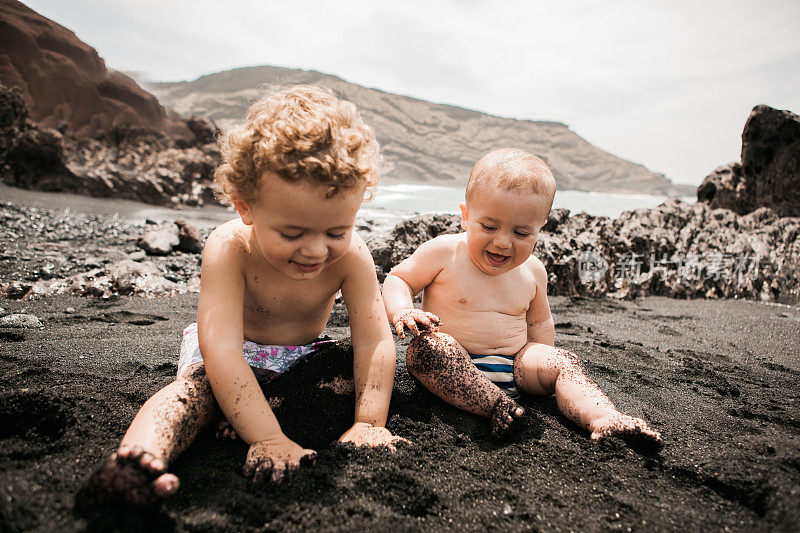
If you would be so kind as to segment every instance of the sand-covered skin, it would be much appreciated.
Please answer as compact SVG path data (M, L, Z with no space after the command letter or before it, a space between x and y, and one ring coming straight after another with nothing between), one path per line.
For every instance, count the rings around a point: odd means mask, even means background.
M212 426L168 469L180 478L181 488L156 514L102 513L100 522L79 518L73 512L73 497L81 482L114 451L139 405L174 377L181 331L195 317L196 294L148 300L134 297L105 301L61 296L37 301L0 301L7 313L26 309L44 322L42 330L1 329L0 340L0 520L9 530L68 531L123 522L134 529L216 530L349 529L435 530L536 529L559 530L604 529L790 529L800 522L800 355L797 344L800 310L739 301L683 301L654 298L623 304L606 300L553 298L551 302L556 323L556 344L579 355L591 376L622 411L645 419L663 434L664 448L658 455L644 455L615 440L598 443L559 414L554 398L521 398L526 414L506 441L492 439L485 419L458 411L432 396L409 377L404 365L405 341L398 343L399 362L388 427L412 444L399 444L396 453L331 445L352 422L353 399L317 385L346 377L347 355L336 351L271 391L284 397L275 411L289 437L318 452L316 463L295 473L284 485L253 487L241 472L248 448L240 441L216 439ZM345 327L330 328L335 339L347 336ZM344 324L340 308L330 323Z

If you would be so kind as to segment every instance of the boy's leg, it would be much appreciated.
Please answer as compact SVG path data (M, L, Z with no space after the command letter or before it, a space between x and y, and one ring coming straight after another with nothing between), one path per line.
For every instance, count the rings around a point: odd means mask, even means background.
M166 472L167 465L186 449L201 430L213 420L218 410L202 363L197 363L186 368L178 378L152 396L140 409L122 440L119 448L110 459L86 480L76 496L76 506L81 510L105 503L126 503L132 505L147 506L175 493L179 484L177 476Z
M406 358L406 367L426 388L450 404L460 409L489 418L492 430L495 435L501 435L510 428L514 421L524 414L524 410L476 368L466 350L451 336L440 332L422 334L414 338L408 347Z
M618 411L610 400L586 374L580 361L573 353L544 344L530 343L519 352L514 363L514 376L518 387L531 394L538 395L555 394L560 411L568 418L584 429L590 431L593 441L608 436L620 436L656 445L661 445L661 435L641 419L622 414Z

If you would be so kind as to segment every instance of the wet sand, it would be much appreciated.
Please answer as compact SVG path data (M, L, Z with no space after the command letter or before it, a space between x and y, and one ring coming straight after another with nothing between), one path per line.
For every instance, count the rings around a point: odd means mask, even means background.
M353 399L317 385L347 373L347 352L335 349L276 383L268 394L283 398L276 412L288 436L320 452L315 465L301 470L283 485L252 486L241 474L247 447L240 441L219 440L210 429L169 469L181 478L181 490L155 514L106 512L86 520L73 512L73 496L82 480L114 450L140 404L174 377L181 331L195 317L196 293L151 300L135 297L100 300L62 296L36 301L0 300L6 312L28 311L43 320L43 329L0 329L0 531L68 531L90 529L205 531L280 530L529 530L795 530L800 519L800 308L735 301L684 301L656 298L621 303L609 300L551 298L557 345L578 354L593 378L621 410L650 421L663 434L665 447L657 456L638 453L617 440L593 444L587 434L558 414L554 398L521 398L526 414L516 430L501 442L491 437L487 421L448 407L414 382L404 367L406 341L398 341L398 366L388 428L411 441L395 453L338 446L332 443L352 422ZM345 311L337 308L327 329L335 339L347 338Z

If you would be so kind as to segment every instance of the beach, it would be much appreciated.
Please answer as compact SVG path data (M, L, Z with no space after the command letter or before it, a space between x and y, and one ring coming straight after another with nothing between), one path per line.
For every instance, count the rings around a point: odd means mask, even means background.
M284 484L253 486L241 473L247 448L243 442L218 439L212 426L168 469L182 480L179 492L154 512L102 509L96 514L78 515L72 500L82 481L114 451L135 414L146 399L174 378L182 329L195 320L198 295L182 286L198 274L198 255L178 251L145 260L135 244L140 233L182 216L195 222L204 236L228 211L150 209L126 200L101 200L4 188L1 276L3 282L46 283L48 278L108 270L114 261L135 255L184 288L173 296L149 297L96 292L97 296L62 294L30 299L0 298L0 321L17 313L35 317L42 325L0 328L0 517L3 531L239 531L391 529L399 531L440 530L734 530L793 530L800 521L800 360L800 307L747 300L686 300L647 296L630 301L553 295L550 302L556 325L556 345L577 353L589 373L622 411L647 419L664 437L664 449L657 455L613 439L598 443L559 414L554 398L522 397L527 413L516 431L501 441L490 436L487 421L449 407L419 386L404 368L406 341L397 340L397 368L387 428L410 441L395 451L337 446L336 439L353 423L353 395L336 395L328 384L351 373L346 310L336 304L325 332L341 343L271 384L265 391L287 436L319 452L316 464L302 469ZM378 239L383 233L364 229Z
M88 519L74 514L73 497L83 479L114 450L139 406L174 377L181 330L195 318L196 293L162 298L120 297L102 300L61 295L32 301L1 301L6 313L25 311L40 318L44 327L0 329L0 377L2 381L0 518L8 531L147 530L203 531L352 530L628 530L793 530L800 521L800 352L796 343L800 309L745 301L687 301L653 297L630 302L560 297L550 299L556 325L556 345L574 351L620 409L648 420L663 433L665 448L656 455L636 451L619 441L596 443L558 413L554 398L522 398L527 414L517 431L501 442L491 438L485 421L447 406L417 385L404 368L405 341L398 342L398 365L388 424L389 430L411 441L394 452L337 446L334 441L352 422L353 396L339 396L319 384L347 370L347 353L339 348L290 374L266 395L283 398L275 413L289 437L320 452L315 465L302 469L282 485L252 486L242 474L246 445L216 438L211 428L169 469L181 478L181 490L156 513L106 511ZM326 330L333 338L347 341L345 310L337 305Z
M522 3L446 6L303 6L237 3L191 13L170 3L84 6L3 0L0 73L0 532L523 531L799 531L800 519L800 121L785 75L792 39L794 9L688 7L574 6L541 10ZM487 280L484 303L462 284L462 316L470 310L528 323L529 339L550 338L540 297L546 284L558 347L593 379L621 412L647 421L663 437L662 447L616 436L598 440L563 416L554 396L522 396L525 414L503 438L493 437L488 421L447 405L420 385L405 368L409 339L395 339L397 363L386 428L400 438L396 449L356 447L336 440L354 423L353 351L343 291L350 305L357 342L363 342L365 294L374 273L379 282L424 242L471 226L483 236L466 244L475 265L488 274L473 257L476 249L500 269L513 256L534 264L537 297L502 306L507 295L532 283L533 276ZM181 480L176 494L155 506L122 506L115 496L159 468L158 460L94 477L90 487L115 485L110 498L86 488L85 480L112 456L141 405L175 378L183 330L196 320L203 246L212 230L238 215L214 196L214 183L243 201L239 211L253 230L239 253L236 234L207 252L235 278L238 264L247 272L246 318L257 315L262 326L312 314L310 285L274 288L268 263L311 275L342 259L321 281L334 305L324 331L332 340L262 388L286 437L318 452L314 462L289 472L283 482L252 483L243 471L249 445L226 432L221 412L166 469ZM503 202L476 198L468 224L460 218L468 176L491 180ZM196 388L151 412L168 420L188 402L188 427L200 419ZM352 223L359 198L346 193L379 177ZM735 47L708 30L708 19L737 37ZM503 355L502 342L489 338L480 353ZM574 368L561 368L558 387L579 378ZM313 181L349 212L315 196ZM241 432L253 441L265 438L249 421ZM191 432L184 426L170 436L179 448ZM204 301L227 296L206 286ZM496 336L480 322L470 334ZM222 269L206 263L206 283ZM358 238L346 253L351 226ZM270 329L267 341L288 340ZM455 272L444 265L439 283ZM550 203L551 176L559 189ZM386 379L369 385L387 392ZM229 130L246 116L246 127Z

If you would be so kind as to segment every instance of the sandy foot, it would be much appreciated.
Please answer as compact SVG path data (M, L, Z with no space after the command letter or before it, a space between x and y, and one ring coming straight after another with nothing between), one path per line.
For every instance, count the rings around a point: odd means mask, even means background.
M121 447L108 461L88 478L76 495L75 502L77 511L85 511L104 504L120 504L135 507L145 507L152 506L175 493L179 486L179 480L175 475L165 472L164 462L139 448Z
M659 432L648 425L644 420L619 413L615 413L592 424L592 430L591 439L596 441L608 437L616 437L623 440L635 448L640 448L657 450L663 446L662 438Z

